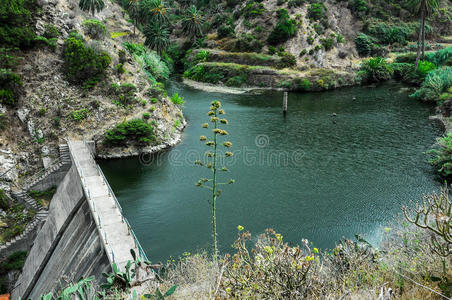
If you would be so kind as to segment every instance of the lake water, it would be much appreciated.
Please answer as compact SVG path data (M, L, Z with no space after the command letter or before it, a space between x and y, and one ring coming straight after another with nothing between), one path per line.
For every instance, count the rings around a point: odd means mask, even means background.
M331 248L343 237L350 238L359 233L376 243L382 227L391 224L403 204L420 199L422 193L437 190L439 186L423 152L430 148L441 131L427 117L432 114L431 106L409 99L407 90L397 84L387 84L376 87L354 87L319 93L289 94L288 115L282 116L282 92L271 92L259 95L230 95L204 92L192 89L174 81L169 88L169 94L177 92L185 97L184 113L188 123L181 143L172 149L142 162L138 158L104 161L100 164L119 200L125 213L148 256L153 262L164 261L171 256L177 257L185 251L194 252L211 247L211 231L209 191L194 186L199 178L210 176L207 169L194 166L193 161L208 149L198 139L209 132L199 126L206 121L211 100L220 100L227 113L229 138L233 144L234 161L228 165L230 173L220 173L224 180L235 179L237 183L224 187L217 204L217 226L220 249L223 253L232 251L231 245L236 236L237 225L242 225L255 236L270 227L282 234L286 240L295 244L307 237L316 247Z

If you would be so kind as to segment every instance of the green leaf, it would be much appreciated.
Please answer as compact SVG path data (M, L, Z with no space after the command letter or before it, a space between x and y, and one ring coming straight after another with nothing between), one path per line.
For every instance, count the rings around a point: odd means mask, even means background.
M173 286L168 290L167 291L164 296L166 296L164 297L168 296L172 295L175 291L177 287L175 284L174 286Z
M156 295L159 299L164 298L164 297L160 290L159 289L158 287L156 290Z

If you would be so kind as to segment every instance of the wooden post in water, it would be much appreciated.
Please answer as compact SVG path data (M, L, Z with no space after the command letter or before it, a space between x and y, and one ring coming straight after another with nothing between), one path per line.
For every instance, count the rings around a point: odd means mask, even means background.
M287 110L288 96L288 92L284 92L283 101L283 112L284 116L286 116Z

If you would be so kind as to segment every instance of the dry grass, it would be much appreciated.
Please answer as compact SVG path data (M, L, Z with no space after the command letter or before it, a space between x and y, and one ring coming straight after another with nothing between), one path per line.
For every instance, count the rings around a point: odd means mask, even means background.
M299 247L291 247L283 243L272 244L262 235L251 252L250 258L259 256L261 261L253 260L247 261L236 254L243 250L238 249L233 257L222 260L219 266L213 263L212 259L204 253L184 257L177 262L167 266L168 271L161 286L162 291L174 285L179 286L171 299L377 299L380 294L387 294L390 288L394 299L442 299L427 288L443 293L437 283L431 280L432 276L442 277L442 259L432 252L429 245L430 237L427 232L414 226L399 225L397 230L387 228L380 249L373 248L364 241L356 242L348 240L342 241L334 250L314 255L315 251L306 244ZM306 257L315 256L314 260L309 259L310 267L303 285L285 295L284 283L279 291L278 287L267 288L270 280L281 280L282 268L288 268L288 264L281 264L282 254L298 249L304 253L302 258L296 257L306 263ZM248 283L231 285L230 282L237 279L237 265L245 267L239 270L262 278L243 277ZM448 279L452 279L451 260L449 256L446 261ZM267 246L274 247L272 252L278 255L265 255L264 251L269 251ZM414 281L426 287L416 285ZM263 269L262 258L265 263Z

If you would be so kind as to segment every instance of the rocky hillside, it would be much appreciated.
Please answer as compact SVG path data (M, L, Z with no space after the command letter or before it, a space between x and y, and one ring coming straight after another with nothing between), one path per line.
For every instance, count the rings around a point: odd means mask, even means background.
M407 52L416 50L417 31L419 24L418 16L414 15L408 2L396 3L384 0L330 0L326 1L304 0L289 0L237 1L229 0L209 5L203 12L208 24L207 35L196 42L194 46L197 50L190 51L186 57L185 70L185 78L201 82L238 87L248 87L252 86L307 91L323 90L356 83L356 72L361 61L370 56L386 56L392 52ZM442 1L441 7L427 20L426 37L428 41L427 50L441 49L441 35L447 35L451 31L452 7L450 0ZM172 32L186 48L190 40L183 39L185 31L182 24Z
M133 25L125 21L125 15L119 6L109 1L105 2L105 8L93 17L90 13L80 10L76 2L70 1L41 0L32 3L30 27L34 37L31 46L12 49L1 48L16 57L18 62L10 68L19 76L21 82L13 104L0 100L0 115L2 126L0 133L0 175L13 167L3 178L11 181L30 173L58 155L56 147L68 137L82 139L94 139L105 156L136 153L138 148L144 147L150 149L155 146L175 144L185 123L180 107L172 102L166 94L164 87L143 70L144 66L136 61L132 53L124 49L123 42L143 43L142 35L133 36ZM75 45L80 48L71 48L71 51L83 50L85 54L96 53L101 57L106 58L105 69L94 82L76 80L82 69L70 69L69 51L64 50ZM149 141L135 143L134 141L122 140L105 144L105 133L119 123L133 119L141 119L152 127L152 135ZM85 56L73 65L91 64ZM74 37L73 44L69 44L69 37Z

